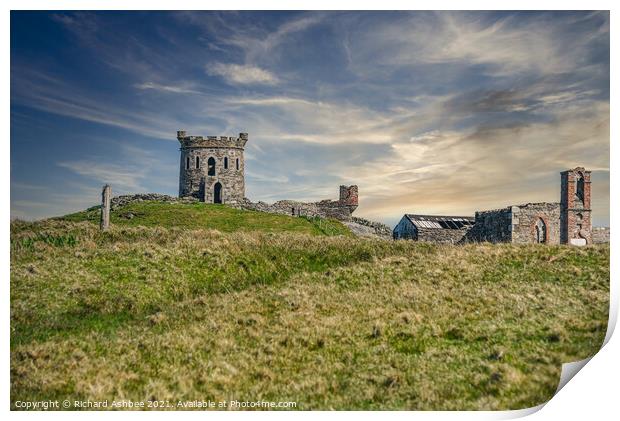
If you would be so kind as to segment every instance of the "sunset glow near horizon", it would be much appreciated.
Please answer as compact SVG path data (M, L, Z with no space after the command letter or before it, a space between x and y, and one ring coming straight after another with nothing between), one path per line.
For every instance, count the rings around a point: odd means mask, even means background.
M114 195L152 192L177 195L179 170L178 129L193 135L238 136L239 132L250 133L246 149L246 196L254 201L337 199L339 184L358 184L361 203L354 215L394 225L404 213L461 215L528 202L560 201L560 171L580 166L592 171L593 226L609 226L609 129L610 119L609 12L104 12L11 12L11 218L35 219L64 214L98 204L103 183L111 183Z

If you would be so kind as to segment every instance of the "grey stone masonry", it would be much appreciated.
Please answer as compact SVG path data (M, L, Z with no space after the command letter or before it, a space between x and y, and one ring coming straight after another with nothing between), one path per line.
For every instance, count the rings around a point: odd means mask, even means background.
M535 243L538 242L548 244L560 244L560 203L528 203L530 204L511 207L512 221L512 242L519 244ZM539 231L544 234L537 237L537 226ZM542 226L544 233L541 229Z
M551 202L531 203L492 210L480 211L475 213L474 223L470 230L463 230L464 234L461 240L456 239L460 233L447 230L424 230L424 223L449 217L434 216L424 217L419 214L415 226L410 220L413 215L405 214L394 230L394 239L408 239L422 241L445 242L451 241L460 243L475 242L507 243L524 244L532 243L586 245L595 242L609 242L609 229L593 230L591 226L591 172L581 167L561 172L560 203Z
M473 228L465 236L464 241L475 242L490 242L494 243L507 242L511 242L512 237L511 234L512 216L510 207L501 209L475 212L475 223Z
M431 242L445 244L455 244L460 243L470 230L471 226L458 229L441 229L417 228L417 240L424 242Z
M392 229L388 226L382 223L358 217L352 217L350 221L358 225L367 227L373 230L375 235L387 238L392 238Z
M293 216L301 216L331 218L337 219L343 221L347 221L351 220L352 214L358 205L358 187L354 185L352 186L340 186L340 195L339 200L324 200L317 202L304 202L289 200L283 200L270 204L261 201L257 202L253 202L246 198L236 205L240 208Z
M465 237L463 241L502 243L500 242L523 244L539 242L549 244L560 244L560 203L542 203L529 203L524 205L512 206L501 209L476 212L474 226Z
M592 230L592 237L593 243L599 244L604 243L609 243L610 241L610 228L608 227L593 227Z
M191 197L180 198L162 194L154 193L144 193L140 194L121 195L113 197L111 201L111 210L116 210L125 206L128 204L146 201L154 201L170 203L190 203L197 202L198 199Z
M340 221L350 229L353 234L359 237L366 237L385 240L392 240L392 230L387 225L377 222L357 217L353 217L348 221Z
M239 137L217 136L190 136L184 131L177 131L177 138L181 146L179 186L179 197L193 197L208 203L218 203L237 204L243 202L245 195L244 164L244 148L248 138L248 133L240 133Z

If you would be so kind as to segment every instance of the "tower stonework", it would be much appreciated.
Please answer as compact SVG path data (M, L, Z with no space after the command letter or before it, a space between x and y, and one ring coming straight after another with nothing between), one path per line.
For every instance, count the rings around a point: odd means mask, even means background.
M587 171L582 167L578 167L573 169L561 172L561 194L560 233L561 243L566 244L581 245L592 244L591 201L591 171Z
M240 133L238 137L216 136L190 136L184 131L177 131L177 138L180 143L180 160L179 197L193 197L208 203L223 203L234 204L242 202L245 196L244 163L244 147L248 140L248 133Z
M351 214L358 206L358 185L353 185L349 186L341 185L339 193L339 202L341 205L349 207Z

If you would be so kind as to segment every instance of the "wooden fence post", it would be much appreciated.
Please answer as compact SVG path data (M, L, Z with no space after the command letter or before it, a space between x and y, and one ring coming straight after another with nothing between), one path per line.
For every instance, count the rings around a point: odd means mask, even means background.
M102 195L101 217L100 224L100 229L104 231L108 229L110 224L110 217L111 195L111 189L110 185L106 184L103 188Z

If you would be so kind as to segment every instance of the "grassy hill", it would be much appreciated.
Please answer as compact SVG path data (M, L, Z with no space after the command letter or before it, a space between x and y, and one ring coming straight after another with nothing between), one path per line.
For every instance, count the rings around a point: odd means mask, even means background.
M215 207L204 222L220 230L198 229L201 205L195 205L196 214L180 218L175 205L166 205L163 228L147 212L151 204L141 204L131 220L115 214L110 232L100 232L87 213L70 215L65 219L29 223L16 221L11 224L11 402L56 399L116 399L182 401L201 400L296 401L298 409L518 409L548 401L557 387L561 363L586 358L598 351L606 331L609 300L609 245L590 247L488 245L446 246L322 235L309 220L250 213ZM235 232L240 217L249 222Z
M287 232L304 233L314 235L351 235L350 230L336 220L330 219L297 217L293 218L288 216L248 210L235 209L224 205L201 203L170 203L154 201L142 201L128 204L112 211L110 216L112 224L124 226L136 226L196 229L215 229L223 232L244 231ZM100 213L100 207L94 207L84 211L67 215L59 219L73 222L88 221L99 223Z

